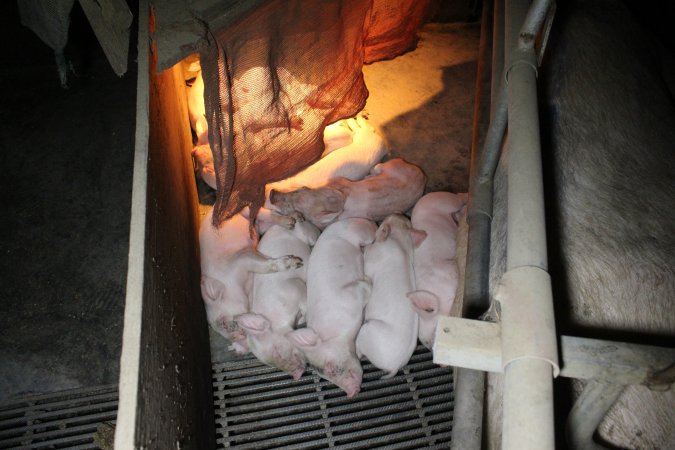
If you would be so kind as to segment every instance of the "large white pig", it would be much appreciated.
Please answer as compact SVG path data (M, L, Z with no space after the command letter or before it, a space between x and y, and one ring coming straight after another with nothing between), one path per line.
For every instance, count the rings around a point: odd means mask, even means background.
M371 243L374 239L377 226L371 221L353 218L337 222L329 226L320 236L310 256L307 271L307 328L298 329L288 335L291 340L304 354L310 365L316 369L320 376L332 382L344 390L350 399L360 391L363 371L356 355L355 339L363 320L363 309L370 295L371 285L364 277L364 268L362 247Z
M414 289L413 256L413 248L418 247L426 239L426 233L412 228L410 221L405 215L395 214L387 217L377 230L374 242L365 248L364 253L365 274L372 281L372 292L364 312L364 322L356 339L356 348L359 358L365 356L373 365L387 373L383 378L392 377L408 362L416 347L418 334L418 317L406 295Z
M540 77L542 89L541 127L546 199L548 253L556 316L556 329L562 334L641 343L672 346L675 327L673 304L675 297L674 233L675 165L675 104L663 77L658 42L635 18L622 1L586 0L560 3ZM675 449L675 389L658 393L644 386L628 386L601 424L595 438L613 448L648 449ZM491 249L490 283L493 293L506 266L506 178L501 164L495 176L495 201ZM499 448L501 441L501 376L489 373L488 404L488 448ZM557 378L556 387L568 387L569 380ZM582 382L573 382L575 397ZM565 423L556 423L561 436ZM564 418L566 402L559 403Z
M414 251L414 267L416 290L407 294L419 316L419 339L424 346L431 349L434 343L436 326L439 316L449 316L458 284L458 269L456 257L456 238L460 215L467 201L467 194L456 194L448 192L433 192L425 195L416 203L411 216L412 227L427 232L427 238Z
M294 330L299 323L303 322L307 304L306 265L292 270L265 274L257 273L253 274L253 287L250 302L250 313L237 316L236 321L246 334L249 350L261 361L288 373L298 380L305 370L305 362L303 354L293 346L285 335ZM271 258L282 257L288 254L294 255L307 262L310 255L310 246L314 245L319 236L319 230L309 222L298 220L292 230L276 225L271 227L263 236L257 248L259 252Z
M372 220L381 220L392 213L402 213L411 208L422 195L426 184L426 177L420 168L401 159L397 158L375 165L368 176L361 181L354 181L344 178L334 178L318 188L312 189L306 187L290 192L271 191L269 197L273 206L283 214L290 214L294 211L300 212L305 218L321 228L337 220L355 217L366 218Z
M207 320L214 330L232 342L232 349L241 354L247 352L246 336L233 318L249 311L249 297L252 286L252 273L268 273L288 270L302 266L302 259L289 254L278 258L269 258L254 250L249 231L249 222L240 215L235 215L216 228L212 224L212 211L208 212L201 224L199 234L201 262L201 290L207 313Z

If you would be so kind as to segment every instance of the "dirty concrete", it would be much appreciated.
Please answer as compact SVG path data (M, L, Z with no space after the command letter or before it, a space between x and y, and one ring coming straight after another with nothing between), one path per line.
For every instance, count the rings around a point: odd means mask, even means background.
M52 51L29 30L20 24L15 2L7 2L2 20L2 42L5 59L0 71L2 75L0 120L2 155L0 242L0 400L20 395L116 382L118 378L126 276L135 122L135 63L132 56L129 72L121 78L115 76L77 3L73 11L69 43L65 51L76 72L70 74L69 89L61 89Z

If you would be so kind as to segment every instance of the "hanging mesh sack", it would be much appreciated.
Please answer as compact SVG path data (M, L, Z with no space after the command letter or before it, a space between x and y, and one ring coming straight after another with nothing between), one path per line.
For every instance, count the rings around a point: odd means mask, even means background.
M393 57L415 46L415 32L422 22L429 1L399 0L270 0L224 30L210 30L201 51L201 61L205 90L205 106L216 173L217 199L214 207L213 222L216 226L248 205L253 219L264 200L264 185L290 176L318 159L323 151L322 133L325 125L354 114L363 108L368 94L362 75L363 63Z

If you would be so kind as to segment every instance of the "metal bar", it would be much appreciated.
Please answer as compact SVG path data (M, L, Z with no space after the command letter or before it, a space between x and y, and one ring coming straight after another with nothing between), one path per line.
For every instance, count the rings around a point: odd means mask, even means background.
M529 266L547 270L547 256L544 211L543 188L536 85L536 60L533 48L519 49L521 26L525 21L529 2L522 0L511 0L506 3L506 46L509 134L507 248L507 272ZM502 446L504 450L554 448L553 385L553 368L550 362L523 354L518 358L504 361L504 386ZM528 326L518 314L508 314L508 309L516 306L519 299L502 303L502 331L515 334L521 330L526 331ZM527 315L534 321L541 321L553 311L549 282L548 295L530 302L529 308L536 308ZM555 341L554 323L549 323L550 327L542 339ZM504 351L508 350L508 342L503 339ZM539 9L542 1L534 3Z
M632 384L643 384L655 388L672 384L672 379L661 380L659 374L663 373L675 363L675 348L669 348L634 344L567 336L561 336L561 357L563 365L560 376L579 379L590 379L627 385Z
M496 130L491 122L485 137L480 131L481 124L487 115L489 92L486 92L489 88L486 78L490 73L486 67L490 53L488 43L491 37L490 0L485 0L483 7L483 12L476 86L476 97L474 111L470 179L470 191L467 221L469 226L463 299L463 317L476 318L486 310L489 305L488 290L490 226L492 207L492 194L491 177L487 177L488 183L480 183L482 178L477 175L486 171L480 167L485 164L483 155L498 153L499 148L495 149L493 134L500 131L503 135L505 123ZM503 115L505 120L506 109L504 108ZM493 138L488 141L487 136ZM493 172L494 168L487 171ZM491 142L489 148L487 142Z
M452 317L441 317L438 323L435 342L434 363L459 367L477 371L499 372L503 371L502 358L501 327L498 323ZM457 384L455 379L455 392Z
M541 26L545 19L551 5L551 0L534 0L529 8L528 12L520 31L519 36L518 47L521 49L534 49L535 38L541 27Z
M607 413L609 409L617 400L625 388L624 385L607 383L602 381L594 380L588 383L579 397L576 401L568 417L566 429L566 436L571 449L576 450L605 450L604 446L599 445L593 441L593 436L600 423Z
M486 310L489 304L488 289L489 261L490 215L476 211L491 209L492 199L492 183L482 189L483 193L476 196L476 176L481 149L485 144L485 136L481 127L491 108L490 95L491 71L487 69L493 54L489 44L498 45L493 38L494 9L492 0L485 0L483 4L476 85L476 97L474 111L470 179L470 202L467 220L469 226L463 299L463 316L476 317ZM455 374L455 412L450 449L457 450L477 450L481 449L485 379L484 372L457 367Z
M560 376L585 380L597 380L625 385L636 384L648 385L652 390L667 389L674 381L671 371L675 364L675 348L652 346L569 336L560 336L560 351L561 367ZM501 372L503 368L499 324L453 317L443 317L439 321L436 339L437 345L433 360L437 363L493 372Z

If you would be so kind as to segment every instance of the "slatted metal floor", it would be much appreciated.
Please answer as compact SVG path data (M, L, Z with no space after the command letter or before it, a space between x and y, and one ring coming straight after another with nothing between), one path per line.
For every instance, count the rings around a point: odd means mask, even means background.
M0 405L0 449L98 449L94 442L93 435L100 423L114 423L116 418L118 399L117 385L110 385L64 391L58 393L32 396Z
M368 364L364 364L364 376L361 393L349 400L340 389L310 372L295 382L287 375L263 365L252 359L215 364L213 373L217 440L218 448L267 449L322 449L326 448L355 449L387 448L392 449L449 448L453 412L452 370L434 365L430 352L420 345L406 367L393 378L381 380L383 372Z
M218 448L261 449L322 449L326 448L357 449L387 448L392 449L449 448L453 410L452 371L433 364L430 351L419 347L406 367L393 378L381 380L382 372L365 363L362 390L354 399L347 399L341 390L309 371L296 383L289 376L262 364L253 357L213 364L213 383ZM114 424L117 410L117 385L110 385L32 396L0 405L0 449L97 449L93 436L101 422Z

